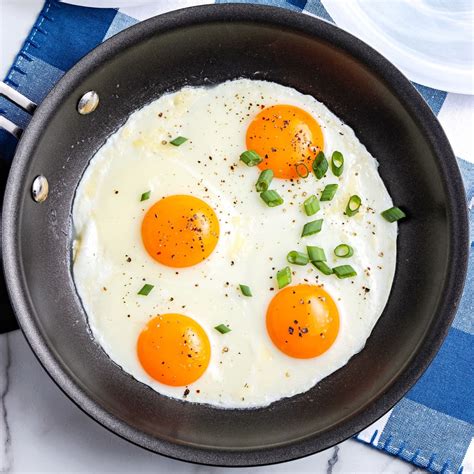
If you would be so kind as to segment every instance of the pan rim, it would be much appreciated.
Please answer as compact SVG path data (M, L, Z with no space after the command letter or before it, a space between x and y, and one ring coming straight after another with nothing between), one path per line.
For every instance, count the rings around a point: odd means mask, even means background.
M411 83L387 60L364 43L336 26L321 19L270 6L243 4L223 4L198 6L174 11L143 21L116 35L94 49L65 74L39 107L18 146L8 180L3 208L2 241L5 276L10 297L20 326L30 346L43 367L63 392L83 411L106 428L125 439L148 450L179 460L215 466L252 466L273 464L305 457L332 446L360 431L378 419L396 404L421 376L438 351L448 331L461 298L467 269L468 243L467 209L459 204L459 198L465 197L462 179L449 143L438 121ZM397 97L410 112L438 155L446 158L437 165L443 170L450 231L449 261L444 282L444 300L439 303L436 314L416 353L383 395L345 421L333 427L323 440L316 435L277 446L263 448L227 450L179 444L145 435L105 410L76 384L48 346L33 317L34 308L24 284L22 262L18 242L22 188L29 159L29 154L47 118L75 78L91 71L95 61L108 58L156 33L192 25L226 21L235 22L249 22L283 27L334 44L359 60L397 91Z

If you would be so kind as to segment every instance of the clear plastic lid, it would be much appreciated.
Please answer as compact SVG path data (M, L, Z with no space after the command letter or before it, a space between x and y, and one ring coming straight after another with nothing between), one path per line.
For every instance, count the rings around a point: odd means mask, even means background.
M390 60L410 79L418 83L438 89L465 94L474 94L474 0L322 0L325 7L337 25L363 40Z

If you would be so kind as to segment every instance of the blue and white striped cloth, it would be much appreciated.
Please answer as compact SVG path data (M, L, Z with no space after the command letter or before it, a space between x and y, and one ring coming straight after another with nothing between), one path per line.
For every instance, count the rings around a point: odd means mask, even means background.
M474 242L471 242L469 273L463 299L447 338L438 355L421 379L392 410L356 437L360 441L434 472L453 473L474 473ZM6 82L36 102L40 102L64 73L95 46L125 28L147 18L170 10L214 1L164 0L143 6L117 9L79 7L55 1L47 1L8 74ZM470 220L471 240L474 233L474 162L473 150L474 116L474 97L448 93L415 84L442 124L456 153L467 191L468 203L460 202L459 206L470 205ZM332 20L319 0L254 0L253 3L269 4ZM5 170L13 155L17 140L0 130L0 163ZM25 127L30 117L0 97L0 113ZM217 4L225 0L216 0Z

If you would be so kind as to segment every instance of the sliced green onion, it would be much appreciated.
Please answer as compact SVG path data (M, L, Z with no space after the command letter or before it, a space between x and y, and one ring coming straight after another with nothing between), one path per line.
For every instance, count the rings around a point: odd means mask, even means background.
M327 275L331 275L333 272L333 270L328 266L326 262L322 261L313 261L312 264L320 271L324 274Z
M320 201L331 201L333 198L338 188L338 184L327 184L321 194Z
M254 166L258 164L262 161L262 159L256 152L251 150L247 150L240 155L240 160L244 162L247 166Z
M313 162L312 166L314 174L316 175L317 179L319 179L323 178L326 173L328 169L328 162L323 152L321 151L320 151Z
M331 165L332 173L336 176L338 177L342 175L344 166L344 158L341 152L337 151L334 151L332 155L331 161Z
M287 255L287 261L291 264L302 265L306 265L309 261L309 259L307 255L301 252L295 251L290 251Z
M319 211L320 209L320 204L318 198L314 195L309 196L304 202L304 207L306 215L309 216L313 215Z
M306 164L301 162L295 164L295 169L298 176L304 179L308 177L309 175L309 170Z
M179 136L177 137L171 141L170 142L171 144L175 146L179 146L183 144L188 140L187 138L182 136Z
M312 235L321 231L323 220L324 219L319 219L307 223L304 225L303 230L301 236L303 237L307 236Z
M144 201L149 199L150 197L151 191L148 191L144 193L141 196L141 197L140 201Z
M253 296L252 295L250 288L246 285L240 284L240 289L243 295L249 297Z
M267 190L260 193L260 195L261 199L270 207L275 207L280 205L284 202L282 197L281 197L277 191L273 190Z
M392 223L406 217L406 215L400 208L396 207L392 207L382 212L381 214L387 221Z
M348 278L353 277L357 275L357 273L353 268L351 265L343 265L341 266L337 266L332 269L335 275L340 279Z
M326 261L326 257L325 254L324 249L321 248L316 246L307 246L307 251L309 259L313 264L315 262Z
M154 287L154 285L146 284L139 290L138 295L147 296L148 296Z
M270 169L266 169L261 172L259 177L256 183L256 191L259 192L267 191L272 180L274 175L273 171Z
M344 258L348 258L352 256L354 252L352 247L346 244L340 244L334 249L334 253L337 257Z
M281 289L291 283L292 279L292 275L291 272L290 267L286 267L277 272L277 281L279 289Z
M213 328L215 329L222 334L225 334L231 331L231 329L227 326L223 324L220 324L217 326Z
M358 195L355 195L351 196L348 202L346 207L345 214L351 217L358 213L361 205L361 199Z

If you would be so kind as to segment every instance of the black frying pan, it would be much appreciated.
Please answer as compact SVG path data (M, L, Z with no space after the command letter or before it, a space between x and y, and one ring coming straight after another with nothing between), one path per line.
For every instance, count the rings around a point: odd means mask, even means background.
M462 183L451 148L437 120L407 79L382 57L358 39L323 21L279 9L244 5L221 5L190 8L150 19L115 36L86 56L62 78L37 110L19 143L8 182L3 212L3 248L6 277L11 299L21 328L43 366L60 387L84 411L115 433L145 448L175 458L209 464L242 466L272 463L297 458L327 448L366 427L393 406L415 382L432 359L445 336L461 296L467 260L467 220ZM396 276L388 303L364 350L310 391L256 410L222 410L165 398L120 370L91 338L86 319L71 278L71 208L75 189L91 157L132 112L169 91L188 85L209 85L240 77L263 79L291 86L322 101L356 131L357 136L380 161L380 172L395 202L409 211L409 218L400 227ZM100 106L89 115L78 115L77 104L83 93L93 90L100 96ZM32 199L31 187L36 176L44 175L49 183L49 196L40 204Z

